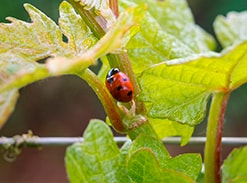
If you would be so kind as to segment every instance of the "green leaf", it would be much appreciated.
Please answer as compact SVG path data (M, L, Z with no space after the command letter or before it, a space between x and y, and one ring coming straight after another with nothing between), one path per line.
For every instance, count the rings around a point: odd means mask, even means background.
M128 174L126 166L127 166L127 159L129 150L132 144L132 142L133 141L130 140L126 141L124 145L121 148L119 158L119 167L118 165L116 172L116 176L119 183L120 181L124 183L132 182Z
M107 32L105 36L96 43L96 40L92 33L81 18L74 10L70 4L65 1L60 4L60 11L59 26L47 16L34 7L28 4L24 5L31 18L31 23L25 22L12 18L8 18L12 23L4 23L0 24L0 49L0 64L1 68L0 73L0 92L4 92L10 90L22 87L33 82L47 77L70 73L74 73L79 70L81 71L91 65L96 63L96 59L109 53L120 49L130 38L137 30L135 26L142 16L145 8L144 6L139 6L135 8L130 8L120 15L114 26ZM52 57L44 64L37 63L38 60L47 58L48 57ZM67 36L68 42L63 41L63 35Z
M128 162L128 172L130 176L134 182L160 182L160 178L161 178L160 174L160 169L158 165L158 161L156 159L154 155L150 149L142 149L140 150L139 150L132 155Z
M90 49L85 52L78 57L76 57L72 60L65 59L61 60L60 58L49 61L47 65L48 70L54 75L68 73L66 72L72 73L80 68L84 65L88 66L94 64L95 64L95 60L108 54L109 53L118 53L123 51L122 49L129 40L137 30L136 26L142 17L145 11L145 6L137 6L137 7L125 9L127 10L120 14L116 22L106 34Z
M182 124L175 121L172 121L168 119L150 118L149 119L150 123L151 123L160 139L162 139L166 137L177 136L181 136L181 144L182 146L187 144L191 137L194 130L194 127L187 125Z
M119 149L114 141L113 136L108 126L103 122L99 120L91 120L91 121L84 133L84 142L75 144L71 146L67 149L65 159L66 167L68 175L70 182L118 182L116 178L116 172L118 165L119 153Z
M138 33L131 39L127 45L128 56L129 56L133 69L135 73L139 73L148 67L156 63L167 60L184 57L188 56L194 53L194 51L178 39L172 35L164 31L163 30L157 21L153 18L149 12L146 12L144 16L140 22L140 29ZM121 7L128 7L129 5L134 6L137 5L125 0L120 2Z
M160 163L164 162L164 160L172 158L171 157L169 153L164 146L160 139L157 139L153 137L142 134L136 138L132 144L131 148L129 150L129 155L133 154L134 152L139 150L140 149L147 148L145 149L150 149Z
M0 130L1 128L4 124L5 122L8 118L11 113L14 109L14 107L18 97L18 91L15 89L12 90L7 92L2 93L0 96L0 117L1 115L0 122Z
M138 80L142 91L139 97L139 99L145 102L148 112L148 116L152 118L166 119L193 126L201 122L205 115L207 102L212 92L229 92L247 82L247 72L245 68L247 67L247 41L241 44L223 51L221 54L209 53L200 54L185 58L173 60L157 64L150 68L145 70L140 76ZM164 128L166 128L166 123L164 123ZM158 128L162 128L160 124ZM180 132L181 135L184 132Z
M214 22L214 28L218 39L223 47L227 47L238 43L247 39L247 28L246 24L247 20L247 11L246 11L238 13L239 12L232 12L228 13L226 17L225 17L221 15L217 16Z
M224 162L223 164L222 171L222 179L223 183L230 183L228 182L235 183L245 183L247 179L247 158L246 160L247 154L247 146L241 148L233 150Z
M82 20L68 3L64 1L60 7L60 19L61 27L60 27L48 17L37 9L29 4L24 5L31 19L31 23L25 22L12 18L6 18L12 23L0 23L0 48L1 70L2 76L4 73L5 78L0 77L0 90L6 89L10 89L13 87L21 87L34 81L47 77L51 75L44 65L34 62L51 56L54 57L71 57L80 54L95 44L95 39L90 31ZM62 40L63 35L62 33L68 37L68 44Z
M200 154L184 154L175 157L164 162L162 168L171 169L182 173L190 177L194 180L196 180L198 177L201 171L202 167L202 160Z
M93 35L89 28L79 15L77 14L70 4L65 1L63 1L60 6L59 11L60 12L59 25L63 34L68 38L68 44L69 48L75 52L73 55L79 55L83 53L95 44L97 40Z
M176 182L185 183L194 182L192 179L181 173L172 170L162 169L161 169L157 160L151 150L146 148L142 148L144 149L137 150L130 158L127 165L129 175L134 182L140 182L144 183L151 182L161 182L172 183Z
M63 42L62 38L62 34L58 26L51 19L34 7L29 4L25 4L24 6L29 15L31 19L31 23L26 22L9 17L7 19L12 23L0 23L0 36L1 48L5 48L0 51L1 54L7 52L8 52L14 56L16 55L20 55L25 58L27 57L31 60L36 60L44 58L50 55L62 55L71 54L66 43Z
M160 1L146 0L144 3L148 5L148 10L151 14L158 22L162 29L168 33L174 36L188 46L195 52L198 53L208 51L215 48L215 42L212 36L207 33L197 25L195 24L193 16L191 11L188 5L186 0L172 0ZM138 3L143 3L143 0L134 0L134 2Z

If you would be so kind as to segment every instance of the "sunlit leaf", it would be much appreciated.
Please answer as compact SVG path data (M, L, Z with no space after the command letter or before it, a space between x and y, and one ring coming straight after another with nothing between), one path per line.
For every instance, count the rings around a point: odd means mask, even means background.
M182 146L187 144L191 137L194 130L194 128L193 126L185 125L175 121L172 121L168 119L153 118L149 118L149 120L154 128L156 132L160 138L161 139L168 137L175 136L179 136L183 139L181 139L181 144Z
M0 23L0 48L4 48L0 50L1 67L1 71L6 76L1 82L0 90L7 87L20 87L24 85L43 78L50 75L44 66L44 65L34 62L51 56L54 57L71 57L81 53L95 43L95 39L90 32L81 19L74 11L69 3L63 2L60 7L60 12L61 16L60 20L61 24L61 28L66 36L68 36L68 43L63 41L63 35L58 25L39 10L29 4L25 4L25 8L29 14L31 22L26 22L12 18L8 18L12 23ZM72 37L76 38L76 41L71 39Z
M222 169L222 179L223 183L230 183L228 182L235 183L245 183L247 179L247 158L246 160L247 152L247 146L241 148L233 150L224 162Z
M160 140L150 136L145 135L141 134L143 135L140 135L136 138L131 147L129 150L129 154L133 154L136 151L140 149L145 148L150 149L160 163L164 162L164 160L172 158L171 157L169 153L165 148L163 144L162 144Z
M71 183L78 182L118 182L116 179L116 172L118 164L119 149L114 141L113 136L108 126L103 122L99 120L92 120L84 133L84 142L75 144L71 146L67 149L65 159L67 172Z
M171 169L175 170L184 174L190 177L194 180L196 180L201 171L202 165L202 160L200 155L198 154L183 154L170 159L166 160L163 164L162 168Z
M223 47L231 46L232 45L238 43L242 41L247 40L247 28L246 24L247 20L247 11L243 11L245 12L232 12L228 13L226 17L225 17L221 15L217 16L215 21L214 24L214 28L218 39Z
M200 55L196 55L182 59L178 59L158 64L144 71L140 77L139 82L142 92L140 95L140 99L145 102L148 110L148 115L152 118L168 119L170 121L174 121L192 126L201 122L205 115L207 102L212 92L228 92L233 90L243 84L247 81L247 72L245 68L247 67L247 42L243 43L230 49L224 51L220 54L207 53ZM167 127L165 122L163 128ZM159 130L161 127L161 123L158 128ZM184 132L180 132L181 135Z
M140 30L130 41L127 45L127 50L133 69L135 73L139 73L148 67L156 63L171 59L185 57L190 55L195 52L187 45L182 42L174 36L170 34L163 30L157 21L153 18L149 12L146 12L143 18L140 22ZM120 3L122 7L127 7L130 5L135 6L135 4L125 0Z
M25 7L31 19L31 23L12 18L8 18L12 23L4 23L0 24L0 52L0 64L1 68L0 73L0 91L2 92L22 87L33 82L47 77L71 73L74 73L78 70L82 70L95 63L98 58L122 48L136 31L135 25L141 18L144 12L145 7L141 6L134 8L130 8L120 15L119 18L111 29L107 32L105 36L96 43L96 40L92 33L81 18L74 10L70 4L65 1L60 4L60 12L59 25L58 25L43 13L34 7L25 3ZM50 58L44 65L37 62L41 59L45 59ZM67 38L63 41L63 34Z
M59 25L63 34L67 37L68 41L69 48L74 51L75 51L75 55L78 54L78 55L83 53L95 44L97 40L93 35L89 28L88 28L86 24L78 14L76 14L75 10L65 1L61 3L59 10L60 16L59 21Z
M204 52L215 48L215 43L213 37L207 33L201 28L197 25L196 25L191 11L188 5L186 0L169 0L161 1L145 0L147 1L139 0L133 0L137 3L141 3L145 2L148 6L148 10L151 14L158 22L164 31L174 36L192 49L196 53Z
M165 169L161 169L157 160L151 150L150 150L146 148L142 148L144 149L137 150L131 157L128 162L127 166L129 175L134 182L144 182L142 183L151 182L161 182L172 183L176 182L185 183L190 183L194 182L191 178L181 173L171 170Z
M18 97L18 91L15 89L12 90L7 92L2 93L0 96L0 117L1 115L0 122L0 128L2 127L5 122L6 121L13 110L17 99Z

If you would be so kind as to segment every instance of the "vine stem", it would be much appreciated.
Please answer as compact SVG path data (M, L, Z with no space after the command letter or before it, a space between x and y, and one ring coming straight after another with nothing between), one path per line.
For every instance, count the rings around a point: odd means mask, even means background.
M112 10L116 18L117 18L119 14L118 5L118 0L111 0L109 1L110 7Z
M204 163L205 161L205 175L204 177L205 183L220 183L221 181L221 173L220 169L221 165L221 161L222 141L222 133L223 129L224 117L228 100L229 96L229 93L215 93L213 96L208 119L208 124L206 137L207 137L205 148Z
M88 84L94 91L100 100L103 106L105 111L111 122L114 129L120 133L126 132L125 131L125 127L123 126L121 110L120 112L119 108L105 86L101 81L90 69L86 69L79 73L77 73L78 76L85 80Z
M80 5L80 1L77 2L73 0L68 0L69 2L77 12L82 18L85 23L89 26L91 30L98 39L105 35L105 30L102 28L106 26L105 23L106 22L98 22L96 19L97 15L91 11L86 10Z

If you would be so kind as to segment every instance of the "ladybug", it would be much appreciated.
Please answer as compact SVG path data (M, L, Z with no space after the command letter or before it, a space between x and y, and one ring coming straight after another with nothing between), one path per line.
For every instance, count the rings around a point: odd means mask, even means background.
M133 86L129 78L126 74L122 72L117 68L112 68L107 74L105 83L107 88L113 97L117 100L121 102L128 102L132 100L133 96Z

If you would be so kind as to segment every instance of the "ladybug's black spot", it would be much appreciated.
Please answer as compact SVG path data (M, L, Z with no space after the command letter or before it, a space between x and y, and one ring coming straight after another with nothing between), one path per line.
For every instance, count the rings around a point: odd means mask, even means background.
M119 91L123 88L122 87L120 84L117 88L118 92Z
M133 92L131 91L130 90L127 94L127 96L131 96Z
M124 80L125 82L129 80L127 78L123 78L123 82Z

